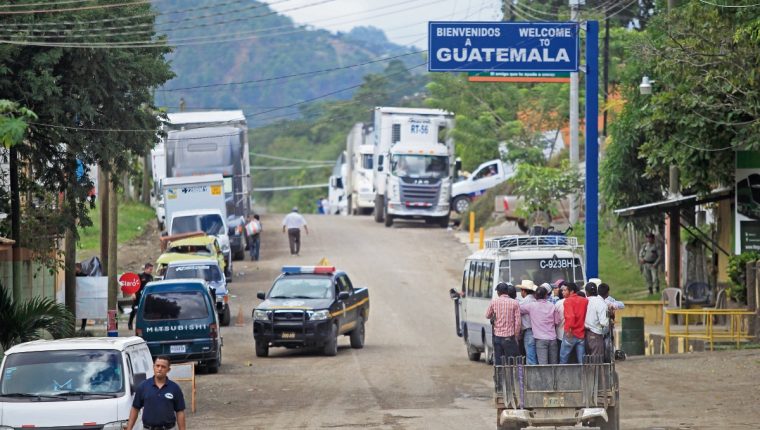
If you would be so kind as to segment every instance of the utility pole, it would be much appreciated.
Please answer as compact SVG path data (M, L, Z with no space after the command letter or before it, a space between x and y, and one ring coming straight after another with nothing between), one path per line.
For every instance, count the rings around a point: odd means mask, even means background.
M107 209L102 207L101 210L105 209L108 213L108 222L106 228L108 236L108 310L115 310L117 306L118 283L117 276L117 220L118 201L114 179L119 176L110 175L112 180L108 182L109 192L109 200Z
M570 72L570 107L569 111L570 133L570 162L572 167L577 169L580 161L579 152L579 72ZM579 196L576 192L570 195L570 203L569 222L572 225L578 222L580 205L579 200ZM571 14L571 21L578 22L579 6L585 3L585 0L570 0Z
M76 263L76 245L75 234L76 224L66 229L64 236L64 287L65 307L74 315L76 315L76 273L75 269ZM76 206L75 198L72 193L76 184L77 174L69 174L67 178L67 185L64 197L63 207L68 211L72 211ZM75 155L69 150L69 156L74 159Z
M98 168L99 169L98 180L98 202L100 213L100 257L102 270L104 275L108 275L108 224L109 193L110 189L109 184L110 180L110 176L101 164Z
M143 204L148 205L150 204L150 185L151 169L151 165L150 152L143 157L143 171L141 191L141 200Z
M14 242L12 246L12 285L13 297L16 302L20 301L22 297L21 276L20 245L20 199L19 178L18 176L19 172L18 151L13 145L9 152L9 166L11 201L11 238Z

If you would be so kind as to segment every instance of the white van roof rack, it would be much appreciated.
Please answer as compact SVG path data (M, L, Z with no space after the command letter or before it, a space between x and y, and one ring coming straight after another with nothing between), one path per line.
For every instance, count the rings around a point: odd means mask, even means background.
M485 241L485 248L492 249L503 249L531 247L536 248L555 248L559 247L566 248L573 248L578 247L578 242L576 237L570 237L561 235L528 236L516 235L492 238Z

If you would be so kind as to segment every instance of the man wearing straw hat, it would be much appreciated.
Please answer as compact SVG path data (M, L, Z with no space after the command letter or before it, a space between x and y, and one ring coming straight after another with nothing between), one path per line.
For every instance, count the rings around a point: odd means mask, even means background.
M527 365L533 365L538 364L535 339L533 335L531 320L529 315L527 314L522 315L522 326L523 328L522 335ZM522 280L520 285L515 286L521 290L522 301L520 301L520 306L522 307L530 303L535 303L536 301L534 294L537 289L537 287L532 280Z

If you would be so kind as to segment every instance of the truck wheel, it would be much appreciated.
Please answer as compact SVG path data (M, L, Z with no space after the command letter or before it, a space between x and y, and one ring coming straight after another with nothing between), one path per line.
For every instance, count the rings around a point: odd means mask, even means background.
M338 332L336 324L332 324L330 332L328 336L328 340L326 344L325 344L323 348L323 352L325 356L337 356L337 340Z
M244 260L245 256L245 249L234 252L233 256L233 260L238 260L236 261Z
M225 305L223 312L219 315L220 319L220 324L223 326L229 326L231 321L231 311L229 307L229 305Z
M351 332L350 337L350 341L351 347L355 349L359 349L363 348L365 336L364 318L360 315L357 320L356 328Z
M384 204L383 200L384 200L383 196L375 196L374 214L374 218L375 222L379 223L383 222L384 218Z
M393 224L393 216L386 213L384 217L384 223L385 227L391 227Z
M260 341L256 340L255 343L255 352L257 357L268 357L269 347L268 343L264 341Z
M460 214L466 213L469 209L470 205L470 200L468 196L461 195L455 198L453 202L453 206L455 211Z

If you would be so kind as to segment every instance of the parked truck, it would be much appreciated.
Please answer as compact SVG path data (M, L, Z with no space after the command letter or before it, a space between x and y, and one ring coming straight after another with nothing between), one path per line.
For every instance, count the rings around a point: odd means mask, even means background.
M328 206L323 209L325 214L332 215L347 214L347 206L345 180L347 175L347 171L346 152L341 152L337 159L329 178L328 191Z
M374 151L372 127L361 123L356 123L352 128L347 138L346 152L347 164L347 173L344 180L347 198L347 208L350 215L370 214L374 208L374 188L373 180L374 176L373 165Z
M238 109L234 111L217 111L176 113L168 114L168 121L166 127L168 131L165 143L166 177L170 178L212 174L221 174L223 178L223 188L226 205L226 221L232 254L235 259L244 259L246 245L244 232L245 218L251 213L250 172L248 129L244 113Z
M224 192L224 177L220 174L167 178L163 180L162 198L165 207L167 234L172 235L202 231L208 235L216 237L227 262L228 273L232 275L232 252L230 241L226 202Z
M446 228L449 223L451 189L454 173L454 144L449 132L454 127L454 115L445 111L436 109L377 107L374 113L374 210L376 222L384 222L389 228L395 219L423 219L429 223L437 223Z
M508 164L499 159L495 159L483 163L477 167L469 177L460 181L454 183L452 187L452 207L458 214L466 213L469 209L470 203L483 194L489 189L509 179L514 173L514 169Z

